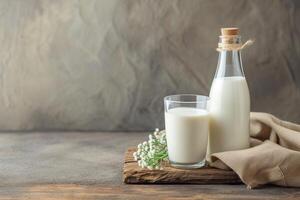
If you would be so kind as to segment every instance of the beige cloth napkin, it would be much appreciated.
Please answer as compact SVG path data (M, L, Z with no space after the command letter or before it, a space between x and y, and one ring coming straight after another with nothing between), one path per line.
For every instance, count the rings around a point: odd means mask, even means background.
M243 150L232 151L217 153L213 154L211 166L223 169L227 169L230 168L236 172L244 183L250 188L254 188L267 183L284 186L289 186L300 187L300 125L280 120L272 115L265 113L251 113L250 129L251 141L251 148Z

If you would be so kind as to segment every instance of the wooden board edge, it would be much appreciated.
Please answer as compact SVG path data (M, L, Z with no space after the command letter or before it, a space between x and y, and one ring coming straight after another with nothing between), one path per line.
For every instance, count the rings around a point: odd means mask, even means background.
M207 169L207 172L211 173L218 172L219 176L207 175L206 179L198 175L202 179L196 179L186 180L178 178L176 183L171 183L165 180L164 177L168 172L166 169L165 174L159 171L159 176L162 176L162 178L158 177L157 170L150 170L138 168L137 163L133 158L132 153L137 149L133 147L129 147L125 153L124 163L123 168L123 175L122 179L125 184L238 184L242 183L240 179L236 173L232 171L223 170L212 168ZM179 169L171 169L174 170L178 170L179 173L183 171ZM157 177L152 179L151 176Z

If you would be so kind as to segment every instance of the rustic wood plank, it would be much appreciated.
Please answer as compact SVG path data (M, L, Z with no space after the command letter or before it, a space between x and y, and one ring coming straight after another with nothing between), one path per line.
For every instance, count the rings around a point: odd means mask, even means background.
M196 199L224 200L232 199L230 200L246 199L257 200L276 199L274 200L284 199L293 200L300 199L300 190L295 188L290 188L268 187L262 189L252 190L247 190L244 185L188 185L190 186L182 185L117 185L88 185L66 184L49 184L29 185L29 184L25 186L0 187L0 200L15 199L47 200L67 200L82 199L86 200L107 199L113 200L126 199L141 199L145 200L160 199L166 200L177 199L183 199L187 200Z
M232 171L216 169L216 168L207 167L199 169L188 169L190 170L171 168L173 167L168 166L161 170L153 170L143 169L138 166L132 155L136 148L130 148L126 151L123 170L123 179L124 183L131 184L146 184L150 183L155 184L236 184L241 183L241 181L236 173Z

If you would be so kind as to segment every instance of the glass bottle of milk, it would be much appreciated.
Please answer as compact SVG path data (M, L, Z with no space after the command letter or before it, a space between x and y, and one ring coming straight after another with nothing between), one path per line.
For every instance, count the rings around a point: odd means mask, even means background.
M238 28L221 28L222 35L220 36L218 48L219 53L219 57L217 69L211 88L210 93L209 111L211 119L210 122L210 131L208 143L207 159L210 160L210 155L213 153L234 150L244 149L249 147L249 129L250 107L250 98L249 91L243 70L241 56L241 39Z

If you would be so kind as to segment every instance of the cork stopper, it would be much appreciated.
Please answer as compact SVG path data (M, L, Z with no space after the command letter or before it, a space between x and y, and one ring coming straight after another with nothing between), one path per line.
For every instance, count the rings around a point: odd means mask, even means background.
M239 34L239 28L233 27L229 27L231 28L221 28L221 34L219 37L219 39L217 51L226 51L241 50L253 44L255 40L251 39L246 42L247 43L242 44L241 40L241 36Z
M232 27L230 28L221 28L221 30L222 36L226 36L239 35L239 28Z

